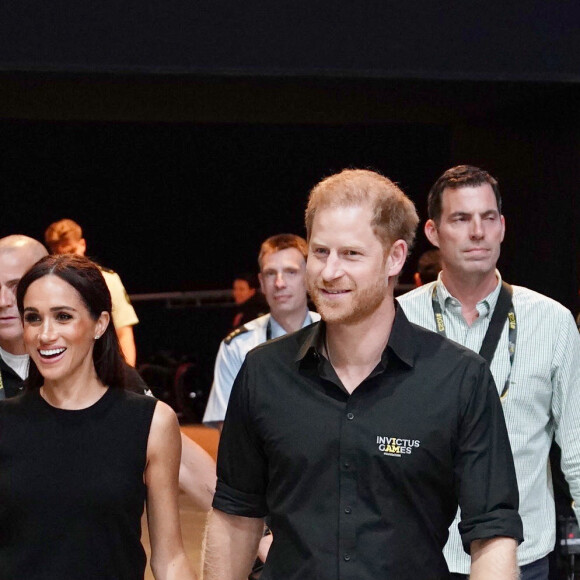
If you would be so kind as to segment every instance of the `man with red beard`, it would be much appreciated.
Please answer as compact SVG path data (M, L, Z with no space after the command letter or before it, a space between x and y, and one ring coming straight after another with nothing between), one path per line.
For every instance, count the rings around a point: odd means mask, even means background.
M450 577L442 551L458 502L462 512L462 544L472 557L472 580L516 580L518 573L515 558L516 543L523 540L514 467L501 408L489 369L482 358L440 336L409 323L401 309L395 309L393 290L415 235L418 218L413 204L392 181L371 171L347 170L323 180L311 192L306 215L308 242L307 279L311 295L323 321L249 352L234 384L220 442L217 487L208 528L204 579L241 580L248 574L261 533L263 519L267 514L274 539L262 576L263 580L319 580L395 578L399 580L442 580Z

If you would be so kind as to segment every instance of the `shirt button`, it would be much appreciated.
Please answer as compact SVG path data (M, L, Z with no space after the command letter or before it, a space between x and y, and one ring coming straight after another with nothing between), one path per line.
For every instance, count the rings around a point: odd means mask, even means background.
M345 555L344 553L344 560L348 562L351 558L350 554L346 553Z
M351 514L352 510L350 506L347 506L344 510L345 514Z
M350 412L348 413L347 414L347 419L349 420L353 420L354 418L354 414Z
M347 461L346 460L343 464L344 468L346 469L350 468L350 463Z

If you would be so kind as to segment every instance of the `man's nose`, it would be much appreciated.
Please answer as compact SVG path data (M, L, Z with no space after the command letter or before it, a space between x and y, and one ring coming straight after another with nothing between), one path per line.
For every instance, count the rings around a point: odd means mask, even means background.
M483 238L484 234L483 224L481 218L477 217L471 220L470 228L470 236L474 239L479 239Z
M3 285L0 288L0 307L4 308L13 306L15 302L15 296L13 291L9 288Z
M327 281L331 281L340 277L344 274L341 262L337 254L331 252L328 256L326 260L325 265L321 273L323 280Z
M275 284L277 288L282 288L286 287L286 281L283 272L278 272L276 275Z

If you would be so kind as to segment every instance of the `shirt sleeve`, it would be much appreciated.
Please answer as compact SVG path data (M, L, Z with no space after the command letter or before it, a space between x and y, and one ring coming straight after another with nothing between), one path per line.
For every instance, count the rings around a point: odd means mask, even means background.
M117 273L103 273L105 281L111 294L112 306L112 316L114 325L116 329L135 325L139 322L138 318L120 278Z
M552 413L555 430L555 439L561 450L561 467L569 486L571 495L574 500L574 509L576 517L580 522L580 336L576 328L573 318L569 312L565 312L559 327L560 331L555 347L553 363L551 370L552 394Z
M234 340L229 345L222 341L220 345L216 359L214 370L214 378L203 419L203 423L212 426L217 426L217 423L224 421L228 404L234 381L242 365L243 361L240 350Z
M234 383L219 445L217 468L217 484L213 502L213 507L230 514L248 517L265 517L268 512L266 501L266 493L268 478L268 466L261 439L256 431L256 422L253 416L253 403L251 393L251 379L246 360Z
M460 532L464 550L469 554L471 541L502 536L515 538L519 543L523 541L523 532L521 519L518 513L519 499L515 470L505 422L495 384L487 365L482 361L479 370L466 381L471 391L465 391L465 401L459 425L458 448L455 464L456 491L461 512Z

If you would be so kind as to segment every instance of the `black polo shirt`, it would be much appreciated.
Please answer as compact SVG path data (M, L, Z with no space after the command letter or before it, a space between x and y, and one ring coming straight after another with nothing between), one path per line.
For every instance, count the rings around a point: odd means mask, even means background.
M523 539L514 467L499 398L488 367L477 354L409 322L398 307L389 341L381 360L370 376L349 395L326 359L319 353L326 326L322 322L258 347L248 355L233 387L219 448L217 488L213 504L220 511L247 517L268 517L275 538L262 576L263 580L312 580L445 579L449 574L442 552L459 501L463 516L460 528L467 551L472 540L500 536Z

